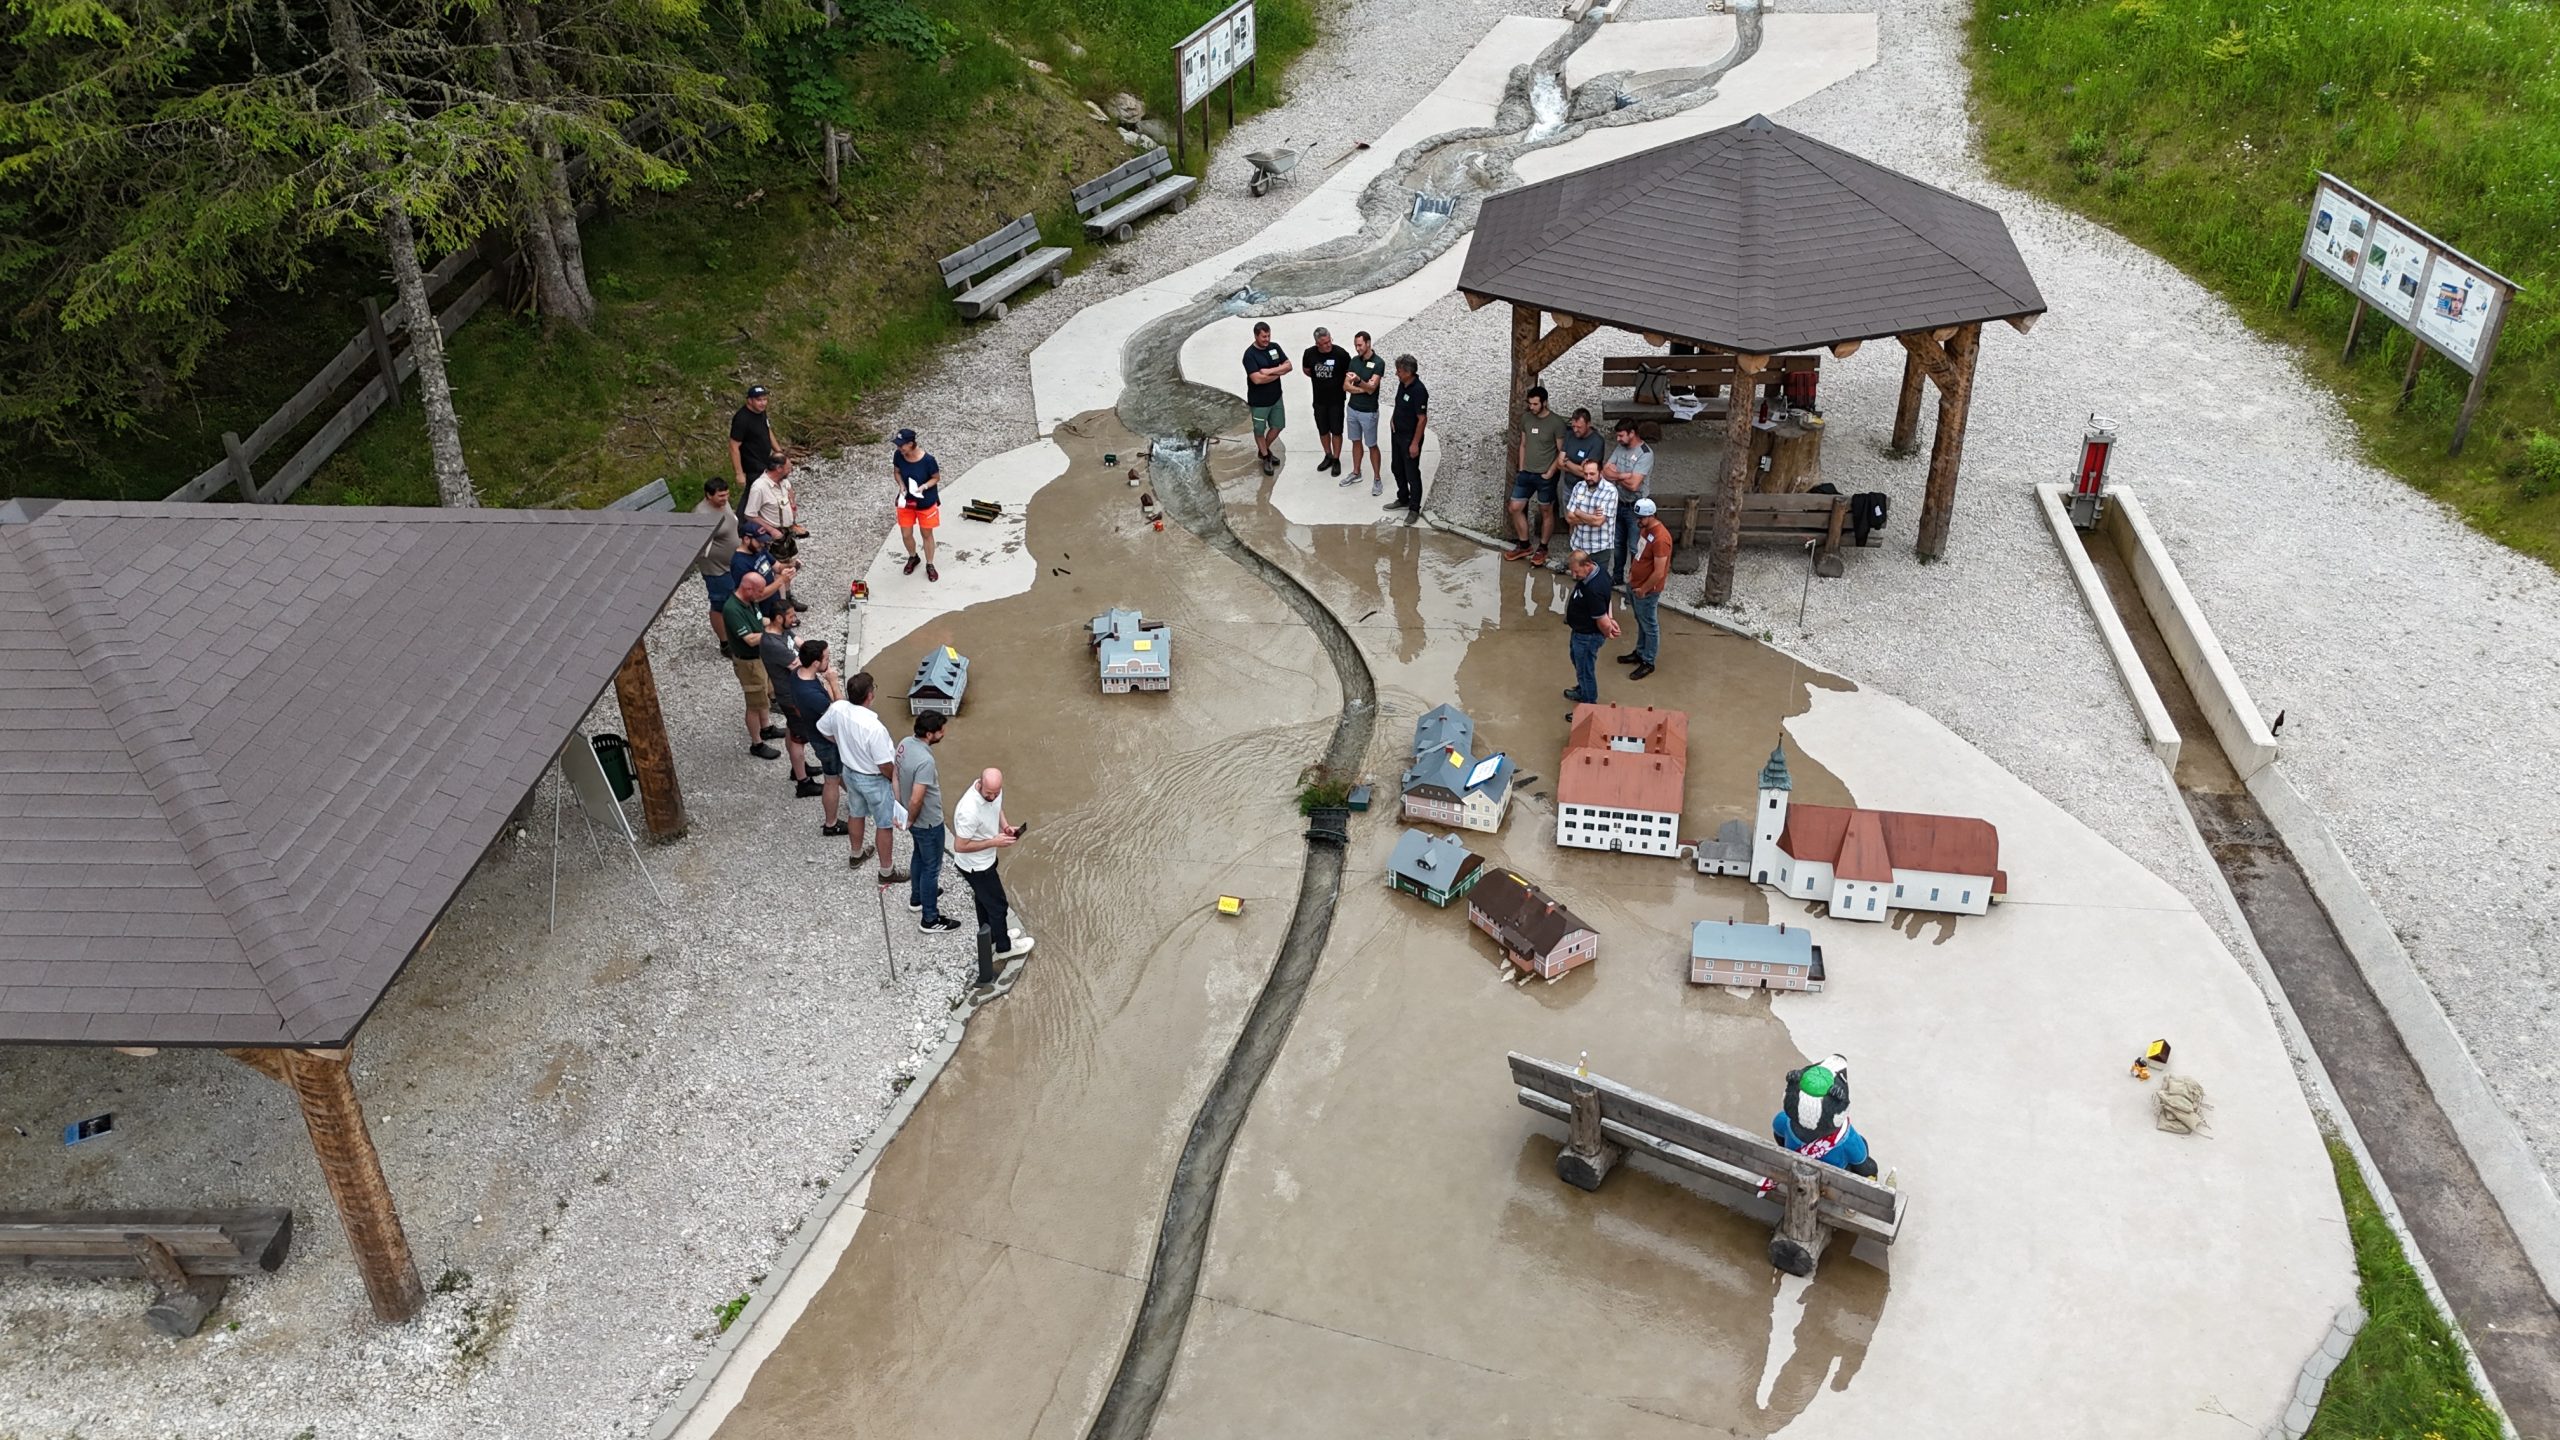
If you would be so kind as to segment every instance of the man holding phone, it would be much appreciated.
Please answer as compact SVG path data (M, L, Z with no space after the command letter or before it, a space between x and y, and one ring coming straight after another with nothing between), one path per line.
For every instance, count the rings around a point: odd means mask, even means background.
M998 870L998 853L1018 843L1027 826L1006 823L1003 813L1002 771L991 767L962 795L949 816L953 861L972 894L977 922L977 984L982 990L994 986L999 974L996 961L1009 962L1028 955L1034 944L1032 937L1012 929L1007 898Z

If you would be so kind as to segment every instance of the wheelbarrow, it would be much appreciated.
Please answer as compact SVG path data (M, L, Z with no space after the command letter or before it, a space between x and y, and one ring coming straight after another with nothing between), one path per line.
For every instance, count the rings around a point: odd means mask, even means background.
M1249 190L1252 195L1259 197L1267 193L1275 183L1292 172L1299 158L1298 151L1282 148L1268 151L1252 152L1245 157L1255 170L1249 181Z

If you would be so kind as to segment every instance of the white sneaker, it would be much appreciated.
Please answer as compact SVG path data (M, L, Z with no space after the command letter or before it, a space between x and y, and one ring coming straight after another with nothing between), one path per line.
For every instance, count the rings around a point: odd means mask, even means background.
M1027 956L1033 950L1035 942L1031 936L1016 933L1009 937L1012 942L1010 948L995 952L993 958L998 961L1009 961Z

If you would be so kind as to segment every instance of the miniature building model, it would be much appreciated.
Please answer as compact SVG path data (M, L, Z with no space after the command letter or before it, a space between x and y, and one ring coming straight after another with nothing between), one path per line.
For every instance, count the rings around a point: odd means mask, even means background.
M968 682L969 660L947 645L934 648L921 661L907 695L911 713L919 714L932 711L955 716L960 707Z
M1508 963L1551 982L1571 969L1596 959L1597 933L1535 885L1508 869L1494 869L1483 875L1468 896L1468 921L1494 939Z
M1685 712L1599 704L1577 705L1557 779L1558 816L1556 842L1564 846L1675 856L1684 794L1688 720Z
M1474 730L1469 717L1444 703L1418 718L1411 761L1401 780L1401 814L1404 819L1497 833L1506 816L1516 770L1506 755L1498 754L1480 759L1470 756Z
M1090 621L1089 640L1097 659L1102 691L1107 694L1126 693L1133 690L1165 691L1170 689L1169 629L1164 621L1145 621L1138 611L1115 607Z
M1832 918L1883 921L1892 908L1979 915L2006 892L2006 875L1999 867L1996 827L1979 819L1791 803L1791 783L1781 742L1761 771L1747 860L1737 862L1732 853L1735 825L1724 826L1715 845L1699 847L1696 864L1703 873L1742 875L1794 897L1826 901Z
M1728 922L1701 921L1693 925L1690 973L1691 983L1758 987L1767 989L1818 992L1824 988L1825 978L1821 947L1812 943L1810 932L1802 927Z
M1406 829L1393 849L1387 868L1387 884L1392 888L1444 907L1453 899L1466 895L1484 873L1483 862L1452 835L1434 837L1419 829Z

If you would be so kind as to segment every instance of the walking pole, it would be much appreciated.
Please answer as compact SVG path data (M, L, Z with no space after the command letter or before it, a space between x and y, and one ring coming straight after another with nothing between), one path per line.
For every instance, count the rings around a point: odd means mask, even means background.
M898 978L894 954L894 944L889 916L886 906L886 884L877 887L879 909L882 921L883 944L887 967L883 988L893 988Z
M1803 594L1800 598L1799 621L1799 632L1803 630L1805 622L1805 612L1809 599L1810 585L1815 573L1815 568L1818 562L1817 545L1816 540L1808 539L1804 545L1808 556L1808 567L1804 584Z

